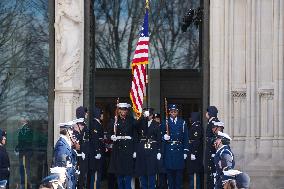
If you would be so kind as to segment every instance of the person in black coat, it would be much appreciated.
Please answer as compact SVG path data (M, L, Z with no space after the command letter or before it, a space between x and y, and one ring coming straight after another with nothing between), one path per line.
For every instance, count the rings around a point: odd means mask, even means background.
M7 152L4 146L5 146L6 142L6 132L0 129L0 181L3 180L7 180L6 188L9 189L9 182L10 170L9 172L10 164L9 157Z
M137 141L136 131L135 129L137 122L134 118L129 115L128 110L131 106L126 103L120 103L117 105L118 109L118 113L114 120L109 123L109 131L108 135L114 143L113 144L109 168L109 173L113 173L117 176L118 186L119 189L131 189L131 180L134 173L134 158L136 158L135 146L135 142Z
M144 109L143 116L140 121L141 121L137 129L138 135L138 142L136 147L137 155L135 165L135 174L140 178L141 188L144 189L155 189L155 177L159 170L159 165L158 161L161 161L161 130L158 122L153 120L153 111L152 107L147 109Z
M72 121L76 122L75 123L73 133L73 142L74 140L73 149L75 153L76 151L76 157L77 163L76 167L77 171L76 172L77 184L78 188L83 188L87 186L86 179L87 181L88 166L89 150L89 146L88 129L84 121L84 118L80 118Z
M215 139L215 135L213 132L214 122L219 122L218 118L217 117L218 111L216 107L214 106L210 106L207 108L206 117L208 120L208 122L206 130L206 141L205 160L205 169L204 169L207 174L207 182L206 180L207 185L207 189L213 189L214 187L214 177L213 173L215 173L216 172L214 162L214 158L216 151L216 150L213 145L214 139Z
M165 146L161 145L161 152L162 156L160 161L158 161L159 167L159 173L157 174L156 189L164 189L168 188L167 185L167 174L166 169L164 163L164 147ZM159 113L155 113L153 118L157 123L158 121L160 128L161 126L161 117ZM161 133L162 135L162 130Z
M200 189L201 187L201 176L203 172L203 129L201 125L200 118L200 113L198 112L192 112L191 115L191 123L192 123L189 129L189 157L187 160L187 168L189 176L189 189Z
M95 106L94 110L93 119L90 125L89 133L90 135L90 150L89 167L91 174L91 184L90 188L94 188L94 184L96 189L100 189L101 187L101 183L103 168L103 156L105 151L104 136L104 129L102 124L103 118L103 111Z

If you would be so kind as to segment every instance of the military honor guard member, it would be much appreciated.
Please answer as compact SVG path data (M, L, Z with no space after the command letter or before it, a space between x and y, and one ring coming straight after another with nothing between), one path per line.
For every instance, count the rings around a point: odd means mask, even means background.
M50 188L55 189L65 189L64 184L66 180L66 168L64 167L52 167L54 168L50 168L51 175L48 176L44 178L41 182L40 189Z
M101 188L101 182L102 178L103 166L104 161L103 156L105 152L104 135L104 129L102 124L103 118L103 111L96 107L94 109L93 118L92 122L91 122L89 131L90 135L90 150L89 167L91 174L91 183L90 188L94 188L99 189Z
M206 141L205 160L205 169L204 169L207 174L207 182L206 180L207 185L207 189L213 189L214 187L214 175L212 175L216 172L214 162L214 158L216 151L213 144L215 134L214 134L212 129L214 126L214 122L219 122L219 120L217 117L218 111L216 107L214 106L210 106L207 108L206 117L208 120L208 122L206 130Z
M85 122L85 120L88 116L88 109L81 106L76 109L76 120L72 120L77 123L75 123L73 133L76 142L75 147L77 158L78 164L77 162L77 166L78 172L77 170L78 176L78 188L83 188L87 186L88 167L89 155L89 133L88 128Z
M67 178L66 181L67 189L75 189L76 185L75 172L76 161L76 157L72 148L72 146L74 143L72 136L73 136L73 128L72 128L74 123L72 120L71 122L59 124L60 128L60 137L57 142L54 149L54 166L57 167L66 167L66 174Z
M164 159L165 167L167 171L167 177L168 181L169 189L181 189L182 187L183 170L185 167L185 160L187 156L189 149L189 145L188 130L186 122L182 118L178 117L178 111L177 105L173 104L168 107L170 116L162 126L162 130L164 134L163 138L164 144Z
M51 175L46 177L41 181L41 186L40 184L39 189L58 189L58 186L59 176L54 174L55 175Z
M131 180L134 173L134 158L136 158L135 146L135 142L137 137L135 127L136 121L133 117L129 115L128 109L131 107L130 104L124 103L117 103L117 114L114 119L110 121L109 128L109 135L111 139L114 143L113 144L109 168L109 173L113 173L117 176L118 186L119 189L131 189Z
M6 189L7 184L7 180L0 180L0 189Z
M10 167L10 162L8 154L5 147L6 141L6 132L4 130L0 129L0 181L6 181L6 188L9 189L9 185Z
M201 189L201 176L203 173L203 129L201 125L200 119L200 113L198 112L192 112L191 115L191 125L189 128L189 156L187 159L187 169L189 176L189 189Z
M158 161L159 167L159 173L157 174L156 181L156 189L166 189L167 187L167 178L166 178L167 176L165 167L164 162L164 145L161 145L161 153L162 155L161 160ZM161 115L159 113L155 113L153 119L158 123L159 123L160 128L161 126ZM162 135L162 130L161 133Z
M219 131L214 142L214 145L216 149L216 153L214 157L214 162L216 170L215 181L215 189L223 189L222 182L223 171L229 170L234 168L235 164L234 155L229 146L231 140L232 140L228 134L224 133L223 133Z
M50 168L50 171L51 175L55 175L59 177L58 178L57 184L58 184L57 188L59 189L63 189L65 188L64 185L66 182L66 168L64 167L52 167L54 168Z
M223 172L222 180L223 188L226 189L248 189L250 184L250 178L248 174L240 171L231 169L232 170L224 171Z
M143 116L140 121L138 128L137 126L138 138L138 142L136 146L137 154L135 165L135 174L140 178L141 188L144 189L155 189L156 174L157 174L159 170L159 166L158 161L161 161L161 130L158 122L153 119L153 108L143 109Z

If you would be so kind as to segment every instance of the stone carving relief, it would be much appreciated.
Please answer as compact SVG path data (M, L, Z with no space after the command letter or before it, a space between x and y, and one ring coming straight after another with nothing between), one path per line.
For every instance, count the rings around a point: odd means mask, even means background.
M233 90L235 91L231 91L231 95L234 101L235 102L239 101L241 99L245 99L247 94L246 95L246 91L242 90Z
M56 75L59 85L71 79L78 70L80 65L80 60L82 55L82 48L81 48L83 41L80 39L83 33L82 24L82 12L80 8L81 5L80 0L56 0L56 8L57 8L54 27L55 27L55 34L57 58L57 71Z
M273 100L274 94L274 93L273 89L261 89L263 90L259 90L258 93L260 98L263 99L269 100Z

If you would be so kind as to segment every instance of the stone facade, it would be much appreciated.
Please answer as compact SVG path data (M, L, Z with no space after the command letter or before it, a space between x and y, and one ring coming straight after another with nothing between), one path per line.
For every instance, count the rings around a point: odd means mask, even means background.
M210 104L217 106L220 111L219 118L226 123L226 131L232 136L234 141L232 146L237 158L237 168L242 170L248 172L252 180L252 184L251 188L267 189L268 188L280 188L284 186L284 131L283 127L284 105L284 58L283 54L284 34L284 2L280 0L210 0Z
M271 188L280 188L284 186L284 130L283 126L284 106L284 58L283 53L284 37L284 0L210 0L210 104L217 106L220 111L219 118L226 123L226 131L235 139L232 146L236 156L238 169L248 172L252 180L252 188L264 189ZM76 0L57 0L55 7L55 89L54 116L54 125L74 119L75 108L83 103L83 79L84 23L84 1ZM58 127L54 128L54 140L58 138Z

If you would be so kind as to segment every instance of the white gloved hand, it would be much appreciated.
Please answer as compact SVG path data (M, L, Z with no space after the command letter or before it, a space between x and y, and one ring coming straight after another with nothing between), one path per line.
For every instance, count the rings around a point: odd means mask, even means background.
M187 154L184 154L184 159L186 159L187 158Z
M136 152L133 153L133 158L136 158Z
M86 156L82 151L81 155L83 160L84 160Z
M166 134L164 136L164 140L170 140L170 136Z
M196 156L193 154L191 154L191 160L196 160Z
M149 111L144 111L144 114L143 112L144 117L149 117L150 113Z
M214 158L215 156L215 154L211 154L211 157Z
M112 141L116 141L117 139L116 135L112 135L111 138Z
M95 158L96 159L100 159L101 158L101 154L100 153L96 155Z
M69 161L67 161L66 166L68 168L72 167L72 163Z
M160 160L161 158L161 153L158 153L157 156L157 160Z

